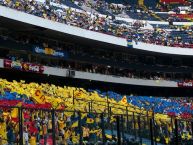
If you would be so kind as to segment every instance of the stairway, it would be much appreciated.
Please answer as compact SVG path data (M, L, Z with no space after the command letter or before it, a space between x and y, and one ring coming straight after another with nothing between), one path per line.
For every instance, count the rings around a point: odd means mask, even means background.
M138 4L143 10L147 12L148 10L148 9L144 3L144 0L138 0ZM151 13L151 16L159 20L160 21L165 21L163 19L154 13Z
M144 0L138 0L138 5L143 7L144 5Z
M165 21L163 19L156 14L154 13L152 13L151 16L152 16L160 21Z

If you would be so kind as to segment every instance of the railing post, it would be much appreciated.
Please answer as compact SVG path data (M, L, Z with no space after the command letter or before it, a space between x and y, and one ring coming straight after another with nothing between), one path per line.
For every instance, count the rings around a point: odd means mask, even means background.
M18 108L19 120L19 144L22 145L23 145L23 114L22 116L23 108L21 107Z
M127 132L127 134L129 129L129 125L128 122L129 124L128 111L128 107L126 107L126 116L127 120L126 121Z
M73 106L75 104L75 100L74 91L73 89Z
M142 145L142 141L141 132L141 123L140 116L138 116L138 124L139 130L138 131L140 142L141 145Z
M91 106L90 110L92 113L93 108L92 110L93 106L93 101L91 99L91 103L90 108Z
M147 125L149 128L149 112L147 110L146 119L146 124L143 126L145 126L145 130Z
M121 129L121 138L124 139L124 120L123 115L121 115L121 119L120 123Z
M121 140L120 127L120 117L118 116L116 117L117 127L117 136L118 140L117 145L121 145Z
M151 117L150 122L150 135L151 141L151 145L154 145L153 132L153 121Z
M193 135L193 122L191 122L191 123L192 135ZM193 140L193 136L192 137Z
M156 137L157 137L155 125L155 115L153 111L153 132L154 140L154 144L157 145Z
M135 115L134 111L133 113L133 121L134 131L135 141L137 139L136 128Z
M53 109L51 110L52 118L52 135L53 145L56 145L56 139L55 132L56 134L55 129L55 110Z
M109 101L107 105L108 105L108 118L110 118L110 110Z
M173 120L172 116L171 118L171 123L172 133L174 131Z
M113 122L111 125L111 122L110 124L112 115L111 108L110 106L109 111L108 115L109 113L108 117L109 115L108 120L108 125L110 125L111 134L113 134L114 130L113 132L114 128L113 127Z
M179 120L175 119L175 145L178 145L178 121Z
M81 112L78 112L78 128L80 133L79 144L80 145L84 144L83 143L82 137L83 135L82 129L81 116Z
M109 107L109 113L111 117L112 114L112 107Z
M104 121L104 114L102 112L101 117L101 121L102 135L102 141L103 143L101 144L105 145L106 139L105 138L105 134Z
M88 102L89 108L89 114L91 111L91 104L92 103Z

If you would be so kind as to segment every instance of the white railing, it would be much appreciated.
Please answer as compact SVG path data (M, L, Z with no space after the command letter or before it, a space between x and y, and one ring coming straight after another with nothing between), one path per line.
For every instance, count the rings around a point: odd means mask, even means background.
M193 55L193 49L189 48L176 47L172 47L159 45L151 44L140 42L133 42L132 45L133 43L133 47L134 49L138 49L142 50L155 52L168 54L183 55Z
M113 36L97 32L95 32L83 29L73 26L71 26L57 22L56 22L38 17L33 15L22 12L12 9L2 6L0 6L0 16L1 16L18 21L34 25L46 28L52 30L65 33L66 34L68 34L81 37L83 38L90 39L115 45L126 47L128 47L127 45L127 41L126 39ZM138 42L138 44L133 43L133 48L149 51L153 51L154 52L171 54L184 55L193 55L193 49L185 48L170 47L158 45L149 44L140 42Z
M0 16L1 16L15 20L26 23L38 26L43 27L48 29L57 31L72 35L81 37L98 41L108 43L117 45L122 46L127 46L127 43L126 39L113 36L97 32L91 31L90 31L73 26L71 26L57 22L54 22L50 20L45 19L29 14L12 9L2 6L0 6Z

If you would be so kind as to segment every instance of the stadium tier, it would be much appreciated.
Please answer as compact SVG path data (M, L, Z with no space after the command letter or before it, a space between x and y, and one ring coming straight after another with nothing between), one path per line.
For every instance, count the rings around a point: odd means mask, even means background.
M4 64L0 68L14 69L19 70L27 71L25 65L35 68L38 70L30 71L42 74L49 74L53 75L66 76L63 74L59 74L49 71L48 67L52 67L56 71L68 69L69 70L85 72L92 74L97 74L129 78L132 83L132 79L152 80L159 81L155 83L152 81L151 85L162 85L162 82L166 81L170 84L164 84L167 86L178 87L177 83L180 82L191 81L192 77L192 62L191 58L183 59L185 58L180 58L177 61L175 57L163 57L147 54L127 54L123 51L118 52L101 49L97 49L92 46L89 47L89 51L84 45L76 45L72 42L73 43L66 43L58 40L57 42L53 41L48 38L42 38L32 34L19 33L15 33L9 30L1 31L0 39L1 45L1 60ZM79 74L75 72L74 77ZM172 66L168 69L168 65Z
M99 32L106 34L112 35L114 36L128 39L128 41L141 42L172 47L193 48L192 39L192 28L188 23L182 28L180 27L175 30L168 30L159 28L155 29L146 29L145 25L147 25L147 22L141 21L134 21L134 19L130 20L131 24L124 24L122 23L127 23L127 19L123 20L122 21L120 25L120 21L117 21L115 16L111 16L107 14L103 15L99 13L91 12L84 10L79 9L76 5L76 2L72 2L68 0L64 1L57 1L44 3L40 1L32 1L34 2L26 1L17 1L1 1L0 4L3 6L5 6L34 15L40 17L65 24L82 28L88 30ZM137 8L133 8L135 9L133 13L131 13L135 19L138 18L141 20L145 19L146 15L152 15L151 13L141 12L137 13ZM167 19L172 26L173 24L173 17L178 19L183 18L191 18L192 15L176 15L178 14L170 16L172 17ZM96 3L104 6L103 2L98 1ZM103 6L96 6L96 8L103 9ZM119 20L119 16L117 19ZM104 2L106 5L105 1Z
M24 128L23 132L24 142L29 142L33 145L37 142L41 144L45 141L53 145L53 132L55 135L57 144L78 144L81 142L80 135L83 135L83 140L87 143L96 143L101 144L104 140L112 144L116 144L117 136L112 137L111 131L116 130L115 124L117 115L126 115L121 117L122 126L128 128L120 131L124 134L122 137L123 142L127 141L132 144L132 140L139 135L138 133L140 130L140 141L149 144L150 130L149 121L152 116L154 116L154 127L157 128L155 134L156 141L162 144L170 144L175 137L173 135L175 126L172 118L176 117L179 119L187 119L191 118L193 112L192 109L191 99L185 100L181 98L158 98L143 96L124 96L110 91L108 92L101 92L98 90L91 90L87 91L82 88L69 87L65 86L63 87L46 84L38 84L33 82L28 84L22 80L19 82L15 81L11 82L1 78L0 83L1 88L0 107L2 108L0 117L1 119L1 128L4 128L0 131L1 141L3 144L8 143L14 143L19 142L20 138L17 137L21 130L19 123L23 117L22 127ZM181 120L179 126L180 133L184 142L190 142L192 137L189 122ZM55 116L52 115L51 109L55 110ZM104 124L108 124L109 123L113 126L106 125L104 128ZM102 119L100 112L104 115ZM85 134L89 134L87 139ZM22 118L20 116L22 112ZM108 117L109 113L111 117ZM101 125L103 122L103 128ZM141 121L139 118L140 115Z

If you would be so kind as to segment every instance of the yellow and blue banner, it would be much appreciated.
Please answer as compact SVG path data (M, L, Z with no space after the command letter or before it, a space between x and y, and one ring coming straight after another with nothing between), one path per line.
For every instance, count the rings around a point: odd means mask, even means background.
M133 44L131 39L128 39L127 42L127 47L129 48L133 48Z
M56 50L52 48L47 48L49 47L45 48L38 46L34 46L33 49L35 53L43 54L48 55L49 55L57 57L62 57L67 59L68 57L68 52L59 50Z

